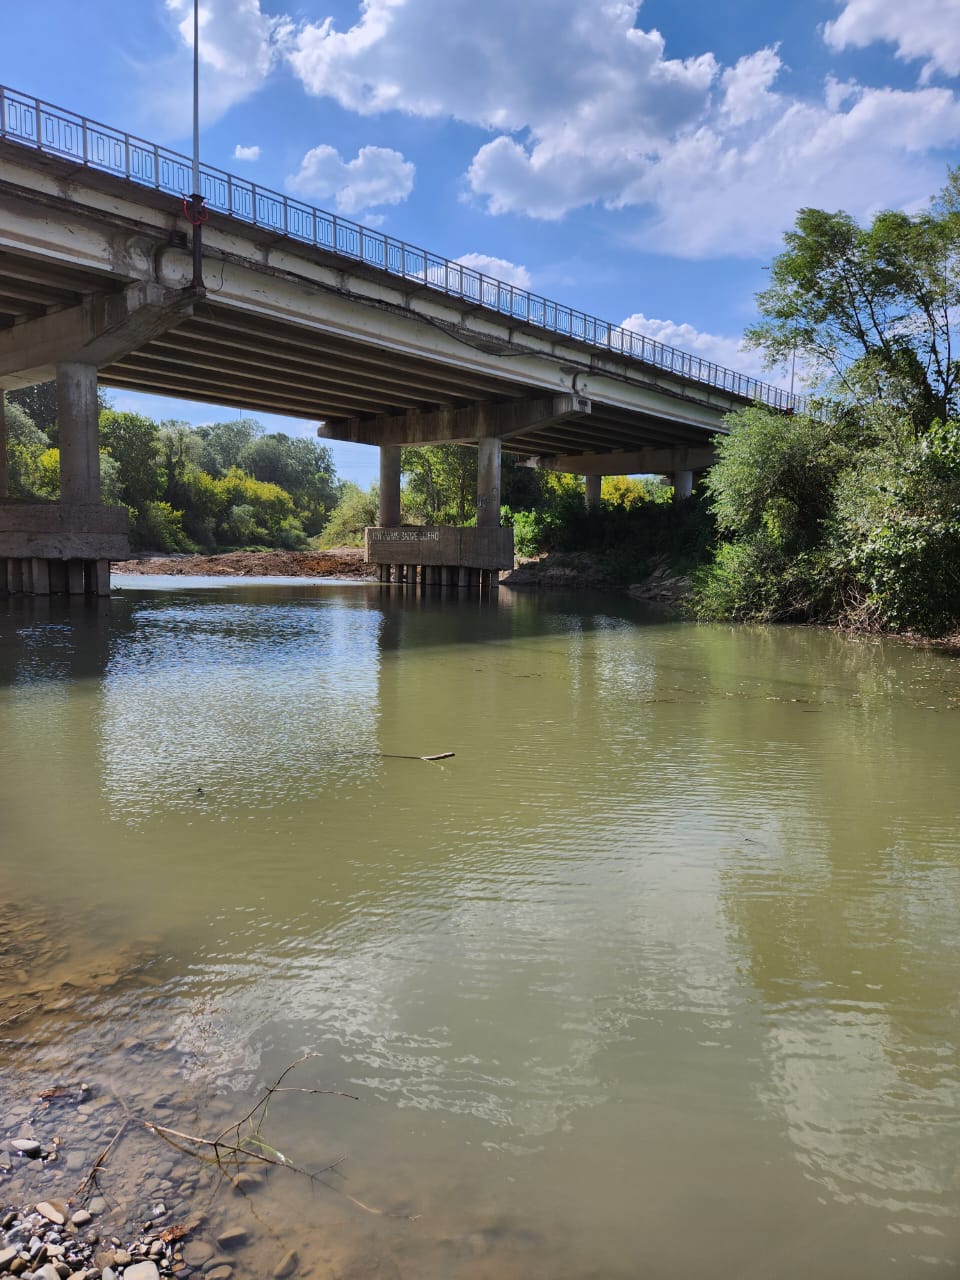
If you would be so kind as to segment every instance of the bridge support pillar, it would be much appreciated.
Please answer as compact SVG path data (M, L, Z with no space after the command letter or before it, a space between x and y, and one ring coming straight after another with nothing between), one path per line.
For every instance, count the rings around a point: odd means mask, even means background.
M588 511L596 511L600 509L602 477L600 474L589 474L584 476L585 506Z
M5 408L5 390L0 386L0 499L9 497L9 486L7 434Z
M395 445L380 445L379 518L379 526L388 528L397 527L401 525L401 448Z
M495 436L478 440L477 518L477 528L499 528L500 524L501 444L501 440Z
M80 363L64 363L57 366L58 419L61 475L61 499L67 503L90 505L100 502L100 473L98 427L97 369L95 365Z
M674 495L674 502L678 502L690 497L692 495L693 481L693 474L692 470L678 470L673 473Z

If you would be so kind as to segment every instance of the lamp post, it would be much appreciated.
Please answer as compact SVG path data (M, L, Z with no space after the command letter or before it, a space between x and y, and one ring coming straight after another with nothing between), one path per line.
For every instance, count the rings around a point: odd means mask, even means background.
M189 218L193 227L192 247L193 251L193 264L192 287L198 290L203 289L202 252L202 225L207 216L204 206L204 200L200 190L199 140L199 0L193 0L193 136L192 181L193 189L190 199L190 209Z

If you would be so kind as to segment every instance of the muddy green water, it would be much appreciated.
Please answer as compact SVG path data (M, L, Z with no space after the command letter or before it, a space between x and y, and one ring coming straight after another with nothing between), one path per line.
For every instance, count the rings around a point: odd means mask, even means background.
M217 1221L244 1217L256 1238L297 1244L303 1276L620 1280L636 1277L912 1277L960 1270L960 667L954 657L795 629L747 629L662 622L621 601L502 596L497 605L407 599L369 585L219 584L125 578L108 605L0 600L0 895L11 919L42 909L59 969L44 983L24 932L0 940L9 972L0 1003L0 1132L13 1133L36 1091L78 1075L139 1105L162 1092L160 1118L208 1134L248 1109L261 1087L306 1052L290 1083L357 1095L278 1094L263 1132L288 1159L314 1170L342 1157L328 1190L276 1169L255 1199L210 1200ZM19 993L41 1007L3 1027ZM441 765L383 757L454 751ZM103 1188L122 1200L119 1169Z

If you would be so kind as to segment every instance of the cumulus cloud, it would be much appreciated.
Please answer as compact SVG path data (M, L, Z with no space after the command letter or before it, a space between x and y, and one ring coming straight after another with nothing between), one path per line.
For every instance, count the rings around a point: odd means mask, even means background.
M739 338L716 335L698 330L690 324L649 317L636 312L621 322L623 328L744 374L778 385L789 386L789 371L785 381L781 372L764 369L761 357L757 351L744 348Z
M331 145L319 145L305 154L297 173L287 179L287 189L293 193L308 198L333 202L338 212L351 215L376 206L398 203L407 198L413 187L415 166L395 150L373 146L362 147L354 159L345 162Z
M346 108L365 114L394 109L425 117L447 116L497 129L573 125L582 111L609 129L663 131L694 115L717 70L712 54L686 61L666 60L661 34L634 26L640 0L525 0L487 0L480 6L473 0L365 0L359 22L343 33L336 30L330 17L319 24L306 23L293 37L288 53L291 65L310 93L329 95Z
M555 220L588 205L635 212L635 244L691 257L730 253L753 255L774 251L801 205L842 207L863 218L888 205L916 209L943 179L941 150L960 144L960 101L952 88L931 87L933 73L960 74L960 0L916 0L906 9L896 0L836 0L839 14L822 29L827 45L839 50L887 41L901 58L920 60L925 81L910 92L826 78L820 95L800 97L784 89L785 68L778 46L757 49L724 68L709 50L685 59L672 58L660 32L640 26L641 0L437 0L363 0L353 26L268 15L257 0L202 0L200 48L205 78L200 97L207 120L251 94L283 59L307 89L363 116L391 110L429 119L453 119L491 132L467 168L467 190L488 212ZM350 212L403 198L410 190L403 158L366 148L352 162L320 147L311 163L291 180L293 188ZM164 0L186 47L192 45L192 0ZM183 94L162 109L183 113Z
M456 258L456 262L489 277L528 291L531 286L531 278L527 269L521 265L514 264L504 259L478 253L469 253Z
M201 104L207 120L217 118L232 106L247 97L261 85L274 67L293 30L290 20L284 17L271 17L261 11L260 0L202 0L199 9L199 50L201 69ZM183 47L193 50L193 0L165 0L165 7L176 23Z
M905 60L924 60L922 74L925 80L938 71L954 77L960 73L960 0L914 0L907 6L900 0L843 0L841 14L833 21L825 24L823 34L828 45L840 51L849 47L864 48L878 41L893 44L899 57Z
M261 148L257 145L245 146L237 144L234 150L234 158L239 161L248 162L254 162L259 160Z
M488 0L365 0L356 23L341 32L331 19L302 25L284 43L284 56L310 93L325 95L360 115L394 110L426 118L451 118L490 130L496 135L477 150L467 171L468 188L489 212L557 219L587 204L638 211L635 238L643 247L691 256L772 251L803 204L843 207L863 217L888 204L915 208L943 178L936 149L960 143L960 105L954 92L926 87L909 92L825 80L821 97L799 98L780 89L784 67L777 47L759 49L723 69L710 51L688 59L670 59L661 33L638 27L638 0ZM929 31L935 31L941 65L952 65L954 40L960 57L960 27L939 16L931 28L912 7L913 37L889 0L845 0L844 12L825 34L838 47L868 36L865 15L873 15L872 38L889 29L905 56L931 56ZM921 16L928 10L956 12L960 0L918 0Z

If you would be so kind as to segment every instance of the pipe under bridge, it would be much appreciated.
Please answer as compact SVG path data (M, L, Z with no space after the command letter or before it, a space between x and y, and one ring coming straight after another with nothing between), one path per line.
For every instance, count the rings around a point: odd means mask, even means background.
M455 554L462 569L490 575L512 563L512 531L499 530L500 463L503 450L533 465L585 475L587 504L597 503L603 474L670 473L681 496L714 457L710 442L731 410L757 400L787 413L801 407L798 397L216 169L200 165L206 222L190 225L191 161L182 155L0 86L0 391L57 379L62 491L59 503L18 502L8 495L5 429L0 395L0 591L108 591L109 561L129 554L125 511L101 503L97 417L97 384L320 421L321 437L380 447L380 528L368 534L368 556L386 565L411 566L429 581ZM400 527L400 447L448 442L473 445L479 450L478 529L432 539ZM199 278L194 270L194 237L202 236Z

